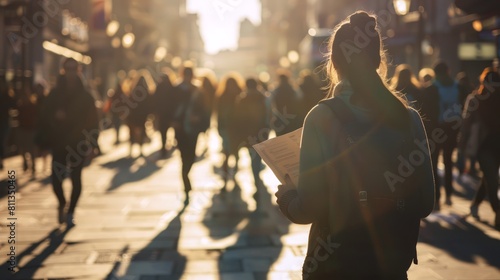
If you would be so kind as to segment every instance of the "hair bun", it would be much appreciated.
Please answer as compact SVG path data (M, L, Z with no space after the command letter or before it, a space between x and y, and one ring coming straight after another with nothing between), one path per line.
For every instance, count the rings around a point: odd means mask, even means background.
M361 30L365 30L369 27L369 31L375 31L376 23L376 18L372 16L365 12L356 12L349 17L349 21L353 28L356 27L360 28Z

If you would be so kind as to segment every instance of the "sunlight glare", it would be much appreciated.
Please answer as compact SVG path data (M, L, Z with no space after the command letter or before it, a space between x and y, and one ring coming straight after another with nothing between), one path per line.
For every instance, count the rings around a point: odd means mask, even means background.
M205 45L205 51L210 54L214 54L222 50L233 50L237 49L240 29L240 24L243 19L248 18L253 24L258 25L261 23L261 2L257 0L233 1L223 0L214 1L198 0L187 0L187 10L191 13L196 13L200 16L198 24L200 28L200 32Z

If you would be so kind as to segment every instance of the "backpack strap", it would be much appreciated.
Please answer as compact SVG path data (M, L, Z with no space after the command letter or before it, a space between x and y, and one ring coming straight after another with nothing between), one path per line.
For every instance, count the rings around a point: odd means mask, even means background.
M323 104L329 107L331 111L337 118L340 122L342 128L347 137L347 140L350 145L354 144L357 139L353 138L358 135L357 134L354 128L356 126L352 125L357 122L357 118L341 98L333 98L329 99L326 99L319 102L319 104Z
M323 104L329 107L331 111L340 122L343 131L347 136L347 140L351 146L357 139L352 138L352 136L361 136L360 132L363 132L359 128L359 122L354 114L343 100L339 98L334 98L321 101L320 104ZM417 127L421 121L417 112L413 111L412 109L408 109L410 123L409 124L409 129L404 130L404 142L401 148L401 154L406 155L413 148L411 144L413 139L415 139L417 134ZM401 214L408 213L407 211L412 211L410 210L405 200L409 195L409 190L405 188L397 188L393 195L396 203L395 207L399 210ZM320 223L321 230L329 231L330 234L335 227L330 220L326 220L324 225ZM361 205L367 202L366 192L360 191L359 194L359 201ZM416 248L413 257L413 262L418 265L418 263ZM331 180L329 178L329 184L332 184ZM330 214L334 214L331 211Z
M363 136L364 132L363 128L360 129L358 124L357 118L347 105L344 100L337 98L332 98L330 99L323 100L319 103L329 107L332 112L340 122L343 131L347 137L347 142L351 146L357 142L359 137ZM404 155L408 153L412 149L411 140L416 138L416 127L420 121L418 114L410 109L407 110L410 122L410 126L408 130L404 132L404 136L403 145L400 152ZM405 199L409 194L407 188L397 188L393 194L393 197L396 202L396 208L400 211L405 211L406 203ZM360 191L359 196L360 202L361 204L366 203L366 192Z

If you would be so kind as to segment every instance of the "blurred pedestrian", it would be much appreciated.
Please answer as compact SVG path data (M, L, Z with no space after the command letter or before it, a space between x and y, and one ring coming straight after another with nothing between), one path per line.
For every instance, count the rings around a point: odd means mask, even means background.
M462 125L459 135L459 142L457 148L457 156L456 165L460 175L466 173L472 176L477 176L476 163L476 158L465 150L467 143L462 142L468 140L471 136L466 134L472 132L469 130L464 130ZM477 93L474 91L474 87L470 80L468 75L464 72L459 72L456 77L456 80L463 93L467 95L464 105L464 109L468 103L474 98ZM471 120L474 124L473 123L472 127L478 126L476 120Z
M466 102L463 99L465 98L474 91L474 86L471 81L469 75L468 76L466 72L459 72L456 76L455 80L458 84L460 92L460 98L461 98L460 102L462 103Z
M158 123L159 131L161 135L161 144L160 153L162 158L166 157L168 153L174 149L174 147L167 148L167 131L172 125L173 120L176 106L175 99L175 89L172 80L171 74L167 73L161 74L161 79L156 89L154 96L154 104L156 111L156 115L158 119Z
M420 110L419 100L421 96L420 86L418 81L415 77L409 65L405 64L401 64L396 67L395 73L391 81L391 86L397 91L403 94L413 108Z
M95 79L89 83L85 85L86 87L89 91L94 100L94 105L96 108L98 123L102 123L101 122L105 116L104 107L103 109L104 105L103 99L102 101L103 96L98 90L98 86L100 82L100 77L99 79ZM99 143L99 139L101 131L101 127L99 125L99 129L96 130L95 138L96 140L94 148L94 156L98 156L102 155L102 152Z
M98 124L96 108L92 97L82 81L80 66L76 60L69 58L63 62L63 73L59 78L56 86L51 92L44 103L41 116L40 124L36 139L41 146L51 148L52 154L52 183L54 192L59 202L58 211L58 220L61 225L64 221L70 227L75 225L74 216L76 206L82 190L82 171L86 158L91 157L97 142L96 136L98 131ZM65 212L66 202L62 186L63 180L68 171L72 184L70 204Z
M0 170L3 170L4 166L3 165L3 160L6 156L6 143L9 132L10 126L9 120L10 118L9 111L15 107L15 100L7 82L3 72L0 76Z
M434 76L434 70L430 68L423 68L419 73L420 82L421 88L421 96L418 104L419 108L419 112L424 122L424 125L426 129L427 135L432 135L431 133L438 128L439 114L440 109L439 106L439 93L437 87L433 84ZM436 185L438 178L435 173L435 175ZM435 150L430 150L432 154Z
M215 80L214 74L206 74L206 75L202 77L201 87L200 89L203 95L204 99L205 108L206 112L209 112L211 117L214 108L216 99L217 83L216 78Z
M404 99L386 85L383 78L386 64L380 33L375 17L363 12L356 12L335 28L329 44L330 57L327 68L331 84L336 84L332 89L328 98L312 109L305 120L300 147L300 171L297 187L288 177L285 184L278 186L277 201L282 213L294 223L303 224L312 223L306 257L302 271L303 279L358 279L381 280L406 280L408 269L416 258L416 249L420 219L431 213L434 201L433 175L424 128L417 112L409 108ZM393 170L397 172L399 163L396 158L407 157L420 149L419 164L413 167L411 174L397 174L406 177L393 182L387 175ZM361 30L368 32L362 48L356 43ZM413 141L420 143L421 149Z
M433 80L434 80L435 76L434 70L431 68L424 68L420 70L418 74L421 87L423 88L427 87L431 85Z
M44 106L48 91L45 81L40 81L35 84L34 89L34 93L36 100L37 107L36 118L37 122L36 123L36 127L35 136L36 138L36 131L38 131L40 125L40 121L42 118L42 110ZM42 171L50 170L50 163L48 160L48 156L50 153L50 147L37 145L37 155L42 158ZM37 144L36 141L35 137L35 144Z
M230 134L235 134L234 139L234 143L238 143L239 147L247 148L251 158L251 164L252 172L256 189L254 196L258 206L260 205L259 200L260 193L266 190L260 175L262 168L262 163L261 158L252 146L268 139L269 133L271 129L267 126L269 118L266 97L264 93L259 90L257 80L253 78L246 79L246 90L237 97L235 105L235 112L234 116L231 120L230 130Z
M206 127L202 133L204 140L205 146L201 155L202 158L205 155L209 148L209 140L208 129L210 128L211 120L213 113L215 104L216 94L216 83L215 74L211 73L206 73L201 79L201 84L200 91L202 96L206 114L205 115L206 120L202 121L206 124Z
M483 201L486 195L488 195L491 207L496 214L494 222L495 229L500 230L500 208L498 195L499 181L500 155L500 77L499 73L490 68L486 68L481 75L480 80L481 84L477 95L469 102L465 112L465 121L464 126L469 126L472 124L469 120L477 118L478 122L477 130L474 135L477 139L476 153L483 176L480 186L470 208L471 215L479 219L478 210L479 204Z
M301 111L298 122L302 124L307 114L313 107L317 105L319 101L325 98L325 92L321 89L321 85L316 76L312 74L309 70L303 70L300 74L300 80L299 87L302 94L303 99L300 103Z
M463 115L464 121L461 127L457 147L457 166L460 175L466 174L475 177L479 174L476 168L478 142L480 121L479 116L475 111L478 108L475 108L477 100L477 90L474 90L467 98L465 103ZM473 112L469 113L473 107L474 108ZM468 160L468 167L467 164L467 158Z
M232 125L236 114L238 113L235 109L236 100L241 93L243 84L241 76L237 73L233 72L228 74L224 77L219 85L218 93L218 97L216 105L217 117L217 128L222 140L222 146L224 157L222 168L224 183L223 191L227 191L227 182L231 176L229 169L229 162L231 155L234 159L234 165L232 174L234 175L237 171L238 167L238 160L239 144L237 139L235 139L235 132L230 130L234 128Z
M437 141L435 149L432 156L433 160L434 171L436 182L436 210L440 209L440 198L441 186L437 170L438 161L440 153L442 152L442 158L444 166L444 186L446 195L445 204L451 207L452 203L451 199L453 192L453 185L452 187L453 178L452 169L454 165L452 158L453 151L457 147L458 135L462 121L463 102L465 102L465 96L462 94L458 84L450 75L450 71L446 62L439 62L434 66L434 70L436 77L432 84L436 87L439 97L439 110L438 123L437 128L447 137L443 137L442 141Z
M27 171L30 167L31 171L31 175L34 179L36 171L36 155L35 136L38 114L39 110L37 102L37 98L35 94L33 94L31 85L29 81L26 81L23 91L18 92L17 101L18 117L19 125L17 133L17 143L19 148L19 152L23 159L23 171Z
M117 104L123 101L126 97L122 85L122 81L118 81L114 89L109 89L107 93L108 98L104 106L103 112L111 115L111 120L113 127L115 131L115 145L118 145L120 142L120 129L122 124L126 118L124 111L117 109Z
M280 70L278 73L279 82L276 88L271 92L272 100L272 108L273 114L271 122L277 136L283 135L293 131L301 127L302 125L300 118L300 103L302 99L299 93L295 89L290 80L290 73L285 70Z
M143 146L145 143L150 141L146 133L146 124L149 115L154 113L154 109L152 105L152 96L156 90L156 86L150 74L147 70L141 70L135 78L131 85L132 90L129 93L127 97L134 105L130 107L130 112L127 118L127 125L129 126L130 138L130 156L133 157L133 148L134 144L139 144L139 156L143 157Z
M181 154L182 164L182 177L184 185L184 189L187 200L189 197L189 193L192 189L191 183L189 177L189 173L195 161L196 155L196 148L198 136L207 126L206 122L207 118L207 114L199 88L193 82L195 77L193 68L189 66L185 66L182 71L182 82L175 87L176 101L178 105L174 117L175 136L177 141L177 146Z

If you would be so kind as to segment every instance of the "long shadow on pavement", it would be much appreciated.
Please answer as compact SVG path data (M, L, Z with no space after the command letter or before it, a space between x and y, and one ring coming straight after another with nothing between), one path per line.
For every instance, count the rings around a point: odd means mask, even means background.
M216 242L232 236L236 231L238 226L243 220L247 219L250 213L248 209L248 204L242 199L240 187L235 187L229 191L223 191L214 194L210 205L205 205L208 208L204 208L204 205L199 206L194 205L194 208L198 211L205 211L203 221L203 223L209 231L210 238Z
M108 169L117 170L116 174L113 177L107 190L107 192L111 192L117 189L127 183L138 182L152 175L161 169L156 163L156 162L148 158L144 159L144 163L135 171L131 171L131 166L139 159L129 158L122 158L115 161L111 161L104 164L101 166Z
M21 253L17 255L17 264L20 264L24 258L28 258L37 248L48 241L49 245L41 252L34 257L21 267L19 267L19 271L14 274L8 275L9 264L7 263L1 266L0 267L0 279L33 279L36 272L42 265L47 258L54 254L63 242L65 237L72 228L66 228L63 230L56 228L49 233L46 237L33 244Z
M253 212L248 211L248 205L242 198L240 189L236 188L229 192L224 192L214 195L212 206L207 212L204 223L209 230L212 239L219 240L236 234L236 240L232 240L232 245L221 249L220 255L218 261L218 268L221 280L234 274L237 277L235 273L250 273L254 279L268 279L268 273L281 254L283 247L280 242L273 242L272 237L280 234L275 219L272 215L273 206L271 203L271 196L263 186L257 199L257 210Z
M246 246L241 239L241 225L247 220L250 215L248 208L248 204L242 199L240 186L236 186L228 191L223 191L213 194L204 193L205 201L198 198L200 205L193 204L193 209L203 215L203 224L207 229L210 240L210 244L199 244L198 250L206 250L216 253L208 259L217 267L209 269L210 272L223 275L230 273L237 273L242 271L242 264L237 260L221 260L221 256L230 244L235 244L232 246ZM210 199L207 195L212 195L210 203L205 203Z
M455 214L447 215L435 213L423 220L423 224L421 228L419 241L444 250L457 259L466 262L475 263L478 257L485 260L489 264L500 269L500 260L499 256L500 240L492 238L484 233L483 231L466 221L464 217Z
M139 251L133 253L130 263L124 276L126 278L117 278L120 279L129 279L126 277L131 277L131 279L154 279L180 279L184 272L186 266L187 258L179 252L179 240L182 227L181 218L188 206L189 201L185 199L184 205L170 222L165 229L158 233L158 235L149 242L149 244ZM117 279L111 275L106 279Z
M453 178L454 182L454 195L461 197L465 199L472 200L474 197L481 181L481 179L479 178L475 178L471 176L467 175L463 175L461 176L457 174L454 174ZM456 188L458 187L459 189Z
M50 176L40 177L42 178L31 179L27 182L30 183L36 182L40 184L44 187L50 186L51 180ZM6 197L8 194L8 179L5 179L0 181L0 199ZM16 188L16 192L18 192L28 183L23 184L19 184L19 178L20 177L16 178L17 182Z

